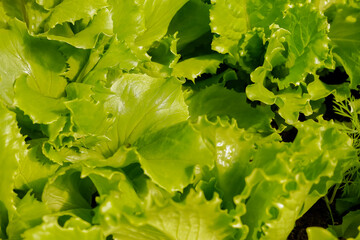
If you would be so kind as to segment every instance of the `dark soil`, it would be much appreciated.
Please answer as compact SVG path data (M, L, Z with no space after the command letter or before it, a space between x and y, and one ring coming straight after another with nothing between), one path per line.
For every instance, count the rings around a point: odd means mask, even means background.
M332 224L331 219L331 217L328 209L323 199L320 199L317 203L312 206L301 218L296 221L296 225L292 232L290 234L288 238L288 240L306 240L308 239L306 231L307 226L308 227L317 226L322 227L327 229L328 225Z

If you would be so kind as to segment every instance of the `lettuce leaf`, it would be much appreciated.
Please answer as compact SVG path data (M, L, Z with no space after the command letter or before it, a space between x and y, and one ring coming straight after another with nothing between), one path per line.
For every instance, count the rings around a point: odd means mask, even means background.
M218 85L214 85L196 92L188 96L186 100L189 106L189 110L191 119L195 120L200 116L206 115L208 119L213 120L219 117L226 118L226 117L235 119L239 128L244 128L250 131L251 130L261 132L272 132L270 124L274 115L268 106L260 106L253 107L246 102L246 97L245 93L240 93L226 89Z
M311 97L303 88L307 88L306 78L308 74L316 75L316 70L324 66L329 54L328 39L327 35L328 29L326 18L322 16L309 5L304 5L287 9L285 17L277 20L271 27L271 34L265 56L264 65L256 69L251 74L251 79L254 84L249 85L246 89L246 93L250 100L258 100L268 104L276 104L279 108L279 114L285 119L287 123L291 124L296 122L300 111L306 115L313 114L310 103Z
M158 131L154 134L146 135L134 144L138 147L138 151L140 155L140 163L146 174L156 183L170 192L173 191L180 191L188 185L193 182L195 167L202 167L205 165L212 167L214 163L214 153L212 148L206 144L200 133L195 130L188 122L183 122Z
M358 237L358 211L346 213L359 203L356 187L359 169L358 153L359 141L356 101L332 111L332 98L339 102L358 97L359 63L359 2L354 0L315 1L258 0L183 0L179 1L159 0L78 0L3 0L0 4L0 144L1 159L0 234L1 239L203 239L286 239L296 224L296 220L304 216L319 199L331 193L337 202L335 206L343 219L343 224L326 229L308 228L309 238Z
M27 157L27 151L25 143L24 138L20 133L19 129L16 122L15 114L6 109L1 103L0 106L0 118L1 126L4 126L0 134L0 143L1 141L0 150L2 153L1 164L2 168L0 186L1 195L0 200L0 237L5 239L7 235L6 231L6 227L9 220L13 216L15 209L15 195L13 191L14 187L14 183L15 177L17 173L18 166L20 159Z
M255 27L261 27L267 32L269 32L269 23L274 22L277 18L282 17L282 11L286 9L287 1L285 0L268 0L261 2L254 0L233 1L213 0L212 2L213 6L210 12L210 25L213 32L219 35L212 43L212 48L221 53L232 53L236 51L236 47L243 34Z
M337 8L334 17L330 23L330 27L329 38L331 39L331 43L334 47L333 51L334 57L345 69L347 74L349 75L351 88L356 89L360 82L358 82L360 78L360 69L358 65L359 58L360 40L360 28L358 24L360 20L359 7L346 6L344 5Z
M46 239L50 238L67 239L71 238L96 240L97 239L105 239L105 238L101 230L98 226L92 226L80 218L76 217L71 218L65 222L64 226L59 225L59 218L55 216L46 216L42 224L28 230L23 234L24 239Z

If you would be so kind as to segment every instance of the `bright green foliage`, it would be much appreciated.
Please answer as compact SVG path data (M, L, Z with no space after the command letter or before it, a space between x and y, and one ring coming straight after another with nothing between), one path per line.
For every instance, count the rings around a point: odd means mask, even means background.
M15 208L14 207L14 203L15 195L13 191L14 185L14 181L19 160L27 157L27 152L24 140L24 137L20 134L17 124L16 126L15 114L6 109L3 105L0 104L0 120L2 128L0 135L0 139L1 145L0 150L2 154L1 161L1 173L0 190L1 194L0 199L0 237L2 238L6 237L6 226L8 222L8 218L13 216Z
M310 240L320 239L329 240L334 240L338 239L328 231L326 229L318 227L312 227L307 229L308 236Z
M15 178L15 188L23 191L27 191L31 189L36 197L40 198L44 187L50 176L52 176L59 167L59 165L51 162L43 155L41 147L41 142L34 144L32 148L29 149L28 153L28 157L19 160L18 173Z
M115 117L115 121L108 132L107 136L111 141L107 143L107 147L113 154L120 145L132 144L144 134L154 132L182 121L186 120L188 116L187 108L184 102L181 90L181 82L174 78L165 79L157 78L153 78L146 75L138 74L125 74L113 84L110 89L114 93L109 95L108 99L104 104L106 110ZM162 88L162 92L157 90Z
M151 60L157 63L159 63L165 66L169 66L169 68L172 68L178 61L181 55L177 53L177 43L179 39L177 38L175 33L175 35L173 36L164 37L161 41L159 41L152 46L152 47L148 52L151 57Z
M143 1L132 1L128 0L124 1L120 0L112 0L108 1L111 6L113 25L113 30L119 40L124 40L129 43L135 41L138 35L145 31L145 19L141 16L143 16L142 5L141 5Z
M287 239L299 219L323 196L343 220L341 225L331 224L328 229L308 227L309 239L359 238L359 160L359 100L349 97L358 95L357 86L360 82L359 1L217 0L2 0L0 7L0 239L131 239L194 240ZM331 101L333 97L338 102L334 115Z
M76 172L73 168L67 171L64 167L54 175L47 183L44 188L42 196L42 200L45 204L48 209L52 211L61 211L66 210L86 208L90 208L91 196L94 192L94 187L92 183L89 178L82 179L80 176L80 172Z
M330 23L330 29L329 36L334 46L333 53L336 60L339 61L346 71L349 76L352 88L356 88L360 83L360 69L359 65L360 55L359 53L360 49L360 6L354 7L342 5L337 8L335 13L328 13L330 14L334 14L334 18Z
M1 96L5 100L7 104L13 104L14 93L13 86L15 80L21 77L22 74L26 74L29 76L27 81L29 86L34 92L34 94L52 98L58 98L63 94L66 84L66 80L61 75L65 70L65 60L61 53L57 50L59 46L57 43L47 41L43 39L36 39L29 36L26 32L24 24L15 20L10 23L11 29L0 29L2 37L1 40L1 52L2 56L0 66L1 64L1 83L4 89ZM46 51L41 51L42 47L48 50Z
M338 237L348 238L353 237L360 235L359 232L359 224L356 224L360 222L360 211L358 210L356 211L354 211L350 212L343 217L343 220L341 225L337 226L333 226L330 228L334 230L332 231L335 231Z
M195 130L188 122L183 122L161 130L154 134L144 136L144 137L134 144L140 147L138 147L139 154L141 155L140 162L145 172L153 181L169 191L180 191L192 181L195 167L199 167L205 165L212 167L214 155L212 149L207 146L205 141L202 137L200 133ZM167 180L171 178L171 183Z
M46 21L45 30L54 28L57 25L61 25L66 22L75 23L75 21L83 19L87 17L92 17L95 15L96 11L106 6L106 1L93 1L95 0L84 2L78 2L82 5L69 0L64 0L60 2L55 6L53 6L51 13L49 17ZM79 11L74 11L75 8L79 8Z
M332 231L324 229L325 228L315 227L311 227L307 229L309 240L323 239L326 240L335 240L340 239L334 235ZM352 237L348 238L343 238L341 239L354 240L359 240L360 238L360 234L357 234ZM358 222L355 222L355 223L357 227ZM358 230L360 227L359 225Z
M209 25L210 21L209 16L209 12L210 6L206 4L200 0L190 0L178 11L171 21L168 29L168 33L171 34L178 33L177 36L179 39L176 47L180 50L186 50L186 48L191 47L192 43L211 30Z
M222 62L223 60L223 56L217 54L214 54L210 55L205 55L197 57L187 59L176 64L173 71L173 75L177 77L183 77L185 78L193 81L202 74L204 73L208 73L215 74L217 69Z
M326 193L327 185L332 185L334 181L340 183L342 179L336 173L338 168L345 168L349 169L354 164L355 152L351 150L351 142L346 142L347 136L337 132L336 128L333 124L323 125L310 121L297 125L299 131L296 138L292 144L277 143L275 142L262 145L254 154L250 169L247 172L245 180L245 187L241 194L235 197L235 201L240 209L242 203L246 208L246 212L241 218L244 223L250 228L247 239L252 239L260 235L270 239L285 239L294 226L295 219L300 216L324 194ZM347 149L349 156L343 156L341 149ZM315 128L320 130L314 134ZM265 191L272 188L271 192ZM307 149L313 149L308 152Z
M324 61L327 59L329 50L328 46L327 29L327 24L326 19L308 5L302 7L292 8L288 9L284 18L276 21L276 25L271 25L271 34L266 52L264 58L264 64L251 73L251 80L255 83L247 87L246 92L248 97L252 100L258 100L268 104L276 104L279 108L279 113L288 123L292 124L297 120L299 111L309 116L312 112L310 103L311 97L303 88L307 85L305 80L309 73L315 75L315 71L324 65ZM273 84L273 88L269 87Z
M270 24L277 18L281 16L287 2L286 0L268 0L264 1L254 0L244 0L240 1L232 0L213 0L212 2L214 5L210 13L211 25L212 32L219 34L220 38L215 38L212 45L213 49L221 53L233 53L234 49L233 49L241 38L243 34L255 27L263 27L268 33Z
M144 32L138 35L135 41L137 45L143 47L147 48L155 41L159 40L166 34L168 25L169 25L171 20L176 13L188 0L180 0L175 2L168 0L141 0L142 6L143 16L145 28Z
M26 231L23 235L24 239L34 240L37 239L46 239L53 238L66 240L67 239L78 239L101 240L105 239L101 230L98 226L93 226L80 218L76 217L72 217L64 223L64 226L59 225L59 217L55 216L45 216L42 224L35 227Z
M238 53L235 54L234 57L239 63L242 68L249 73L250 73L263 64L264 60L265 48L266 46L264 29L260 28L254 28L253 30L246 32L238 42Z
M204 196L190 192L186 199L186 201L182 203L170 202L164 206L159 207L155 207L147 212L148 218L149 219L148 223L172 236L172 239L231 239L236 233L236 228L232 228L232 217L223 210L220 209L220 199L215 197L210 201L205 200Z
M210 201L207 201L202 194L198 194L194 192L190 192L185 202L176 202L170 199L168 193L160 188L154 185L147 180L142 180L145 185L142 187L145 195L142 201L134 191L129 181L125 178L123 174L106 174L106 170L103 171L91 172L89 176L95 183L95 185L106 185L106 189L100 186L100 205L96 212L96 219L107 233L111 233L115 238L120 239L126 238L131 239L226 239L224 238L236 235L237 230L232 228L233 222L233 217L227 214L226 211L220 209L220 199L216 197ZM114 191L117 189L121 191Z
M45 27L51 29L46 33L41 35L48 37L48 39L66 42L76 47L80 48L89 49L94 47L97 39L99 35L99 31L106 34L112 34L112 23L110 14L108 10L102 9L97 12L97 13L89 23L83 21L79 23L80 26L78 27L79 31L75 31L70 28L69 25L74 23L75 16L70 19L62 19L64 21L62 24L58 23L52 27L54 23L52 23L51 18ZM51 16L64 14L62 11L54 11ZM71 3L66 5L73 5L74 1L66 1ZM83 30L81 30L83 24L87 27ZM66 9L69 8L76 6L67 6ZM90 10L90 12L95 12L94 10ZM93 2L98 2L97 0ZM66 32L66 34L62 33Z
M18 199L15 205L16 207L16 211L9 224L7 227L7 231L9 239L19 239L22 233L29 229L41 224L43 216L50 213L49 209L45 205L45 204L35 199L33 195L29 192L20 200Z
M270 122L274 115L268 106L258 106L255 108L246 102L246 96L245 94L226 89L220 86L213 85L195 92L188 97L187 101L189 106L190 117L195 120L200 116L205 115L211 120L216 119L217 116L224 117L234 118L240 128L251 129L262 132L271 132Z
M46 96L35 90L31 87L31 83L28 76L23 75L16 80L14 88L15 94L15 100L14 104L28 114L34 123L43 123L48 124L54 122L60 118L61 114L66 113L66 109L63 103L63 99L58 99L51 96ZM42 107L37 107L40 105Z

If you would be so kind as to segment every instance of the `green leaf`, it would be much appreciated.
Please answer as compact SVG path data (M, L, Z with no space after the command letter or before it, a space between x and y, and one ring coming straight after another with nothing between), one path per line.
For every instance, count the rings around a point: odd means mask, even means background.
M350 197L346 198L342 197L336 199L335 207L337 212L342 215L343 214L348 211L354 207L358 204L358 198L356 197ZM352 193L357 191L357 189L353 190L355 191L348 192ZM356 187L359 184L355 184ZM349 185L352 186L353 186L353 184Z
M94 221L100 224L107 235L118 231L119 225L122 221L123 216L136 217L134 218L140 217L143 210L143 205L134 189L133 185L123 173L119 171L112 171L108 169L84 169L83 176L88 176L92 180L98 191L100 196L97 200L99 207L95 211Z
M315 240L319 239L328 240L337 240L338 238L336 237L331 233L327 230L323 228L319 227L310 227L306 229L306 231L308 235L309 240Z
M329 41L327 36L328 30L328 24L325 17L320 14L319 12L312 9L311 5L305 5L302 7L295 6L287 11L285 17L275 22L279 25L279 28L274 27L271 32L276 35L277 30L285 29L289 32L282 36L285 37L288 48L283 54L288 54L286 63L285 61L285 66L288 70L288 75L283 79L280 77L274 77L280 89L288 87L290 83L295 84L295 85L304 80L308 73L313 73L322 66L323 66L328 57L329 49L328 45ZM273 65L273 71L275 66L277 65Z
M177 43L177 47L180 51L186 47L189 44L203 35L210 31L209 22L210 24L209 13L210 6L206 4L200 0L190 0L179 10L173 18L168 28L168 34L175 34L177 31L177 36L179 39Z
M238 229L233 227L233 216L229 214L225 211L220 209L220 204L221 200L216 196L210 201L206 200L202 193L196 193L192 190L183 202L175 202L169 199L164 202L160 202L154 201L155 192L151 191L154 195L148 195L150 201L147 205L143 215L138 214L140 219L133 223L125 218L118 222L117 229L114 229L112 234L115 239L160 239L166 240L181 239L237 239L235 235L240 234ZM116 202L114 201L107 205L112 208Z
M94 46L95 36L102 32L112 34L112 24L111 19L106 20L102 10L107 6L106 1L83 1L75 2L67 0L59 1L36 1L38 2L33 1L16 1L16 5L12 7L7 7L7 11L14 15L21 20L25 22L28 29L32 34L39 34L54 39L68 42L81 47L88 47L92 44Z
M108 35L112 35L112 23L110 11L106 9L100 9L94 16L92 20L88 23L84 29L74 33L71 29L65 30L69 28L68 22L64 23L61 25L57 25L53 28L41 35L46 37L50 40L55 40L65 42L70 44L78 48L90 49L94 47L98 38L100 33L103 33Z
M350 84L345 82L346 83L341 84L331 85L323 83L318 77L319 76L315 76L315 80L309 84L308 85L308 91L311 97L311 100L318 100L326 97L331 94L334 94L337 101L342 101L350 97Z
M104 109L103 104L99 103L95 103L82 99L76 99L74 100L65 102L66 107L70 110L71 114L72 120L77 128L77 132L81 134L104 135L105 133L113 122L113 120L108 117Z
M27 82L31 89L46 97L55 98L59 98L63 96L67 82L65 78L61 76L65 70L65 60L63 56L58 49L59 45L53 42L46 41L45 39L34 38L28 37L30 38L25 39L24 43L26 46L24 54L24 58L29 63L25 63L29 69L29 71L24 71L29 75ZM43 51L44 47L47 51Z
M18 166L18 162L22 159L27 157L27 152L25 144L24 137L20 133L20 131L16 123L16 119L15 114L6 109L1 103L0 106L0 125L3 126L2 130L0 132L0 152L2 153L1 162L1 170L0 193L1 191L0 200L0 238L6 238L6 233L5 229L9 218L11 219L15 210L14 205L14 194L13 190L14 186L14 181L16 174Z
M36 197L40 198L43 191L45 185L48 180L56 171L60 166L51 162L43 155L41 145L42 147L41 141L40 143L32 147L28 151L28 157L19 160L18 174L16 175L15 182L15 188L21 190L25 191L32 190Z
M352 145L352 140L344 133L339 131L338 126L332 122L320 121L320 123L310 122L313 124L304 125L300 124L302 130L298 132L298 137L296 143L299 145L304 145L313 142L313 146L316 142L320 142L323 147L317 148L311 155L321 157L322 161L321 165L318 165L315 161L312 163L307 163L308 168L301 168L297 170L304 172L306 177L309 179L314 178L320 170L327 171L326 175L317 183L313 186L307 198L301 214L305 213L319 198L326 194L329 188L335 184L341 183L346 172L350 169L357 166L358 162L357 161L356 152ZM321 129L317 131L316 137L309 135L308 131L315 131L310 129Z
M80 154L75 152L70 153L74 155L68 160L72 162L83 161L84 164L89 167L106 167L110 166L116 168L128 166L129 164L138 162L138 154L135 148L131 147L122 146L114 153L108 151L110 150L101 148L100 154L98 150L86 151L86 148L82 148ZM103 140L99 138L96 143L97 145L102 141L108 141L108 139ZM93 147L96 149L98 147Z
M0 28L6 28L8 24L7 23L9 19L9 18L6 14L4 6L4 4L1 4L0 7Z
M11 105L13 102L14 95L13 86L15 79L19 77L25 70L23 66L23 57L18 53L23 51L23 47L22 43L16 34L12 31L8 29L0 29L0 35L2 36L0 39L0 53L2 57L0 59L0 86L2 90L0 94L1 98L6 104Z
M93 48L97 39L99 33L112 34L112 22L110 12L105 7L107 6L106 1L86 1L75 2L67 0L61 1L40 1L38 5L35 1L17 1L16 8L20 17L19 19L25 22L29 32L38 36L43 36L53 40L63 41L81 48Z
M151 57L151 61L153 61L162 64L171 68L176 65L177 61L181 58L177 51L176 47L178 39L175 33L174 35L173 35L167 36L163 38L159 41L154 43L152 47L149 49L148 53Z
M134 42L137 36L138 36L145 31L145 24L144 11L142 7L144 0L108 0L112 12L113 28L114 34L116 34L119 41L124 41L129 44Z
M60 75L65 71L65 60L63 56L58 50L59 46L57 43L49 42L44 39L35 38L28 35L25 31L25 25L16 21L12 21L11 30L0 29L4 37L0 49L2 56L2 60L5 62L0 62L0 76L2 80L1 83L4 88L3 98L7 104L13 104L14 93L13 86L15 79L19 78L21 74L27 74L28 78L27 83L31 89L46 97L57 98L61 97L64 92L67 81ZM46 48L46 51L41 50Z
M258 100L268 104L276 104L279 108L279 114L285 119L287 123L292 124L296 122L298 118L299 112L309 115L313 113L310 104L310 96L306 90L307 85L306 78L309 73L315 75L317 69L326 66L326 62L329 57L329 40L327 36L328 28L328 24L326 18L308 4L304 5L296 5L286 11L285 15L282 19L278 19L271 27L272 33L270 37L265 57L264 65L256 69L251 75L251 80L255 83L246 87L246 93L250 100Z
M59 50L66 58L66 64L67 66L66 71L62 76L71 81L75 80L78 75L82 69L85 65L88 59L90 50L88 50L76 48L70 45L65 45L64 43L59 49Z
M12 29L0 29L0 32L2 37L0 40L0 54L1 52L0 66L1 88L4 89L1 93L1 97L7 104L11 105L14 97L13 84L16 78L17 78L27 70L26 66L26 60L24 59L24 55L25 47L21 35L24 31L24 25L14 21L12 22L17 24L13 24Z
M341 182L346 171L356 164L357 158L349 137L345 134L340 132L334 123L325 122L317 123L313 121L305 121L296 125L298 133L293 143L272 142L259 145L245 179L245 187L241 194L235 197L238 210L242 214L241 221L249 227L249 234L246 239L253 239L259 236L266 238L286 238L294 227L296 219L306 212L320 197L324 196L333 185Z
M47 125L42 125L42 131L45 135L49 137L49 142L55 143L55 142L60 144L58 145L61 145L65 142L63 141L65 136L69 136L69 132L68 131L72 126L73 125L70 121L70 117L68 116L61 116L57 121Z
M142 0L143 4L142 8L145 27L145 31L139 34L135 41L136 45L143 48L148 49L152 43L161 39L166 33L169 25L172 19L177 12L188 0L180 0L175 2L168 0Z
M175 240L169 235L168 235L161 231L156 228L149 225L139 226L135 226L130 224L124 220L124 221L121 225L121 229L112 235L114 240L128 239L129 240Z
M187 59L178 63L174 66L172 75L180 78L183 77L192 81L195 82L195 79L200 76L204 73L208 73L215 74L221 63L223 62L224 56L223 56L219 54L212 54L210 55L204 55L197 57Z
M64 226L59 225L59 221L57 216L46 216L43 218L44 222L41 225L27 230L23 235L25 240L45 240L51 238L62 240L72 239L101 240L105 239L105 238L99 226L92 226L87 222L77 217L73 217L66 221Z
M14 215L10 220L7 228L8 238L11 239L21 239L22 233L29 229L33 228L42 223L42 217L45 215L50 214L50 211L46 207L44 203L37 200L33 196L30 191L21 199L22 200L18 199L16 203L16 211Z
M100 34L97 39L96 46L87 53L90 54L86 56L85 64L83 65L81 70L76 77L76 82L82 82L87 84L96 85L104 85L105 82L108 82L108 85L121 75L122 70L128 71L134 68L141 61L150 59L147 56L138 54L129 48L127 44L123 41L119 41L113 36L107 36L103 34Z
M147 210L148 224L161 230L174 239L234 239L236 234L238 234L239 228L234 226L233 217L225 211L220 209L221 200L216 196L210 201L205 200L205 198L202 193L191 192L186 198L184 202L177 203L175 202L169 202L169 204L162 207L155 208Z
M330 229L334 230L337 234L337 237L346 238L354 238L359 235L359 229L360 223L359 225L360 219L360 211L358 210L356 211L351 211L343 217L342 221L343 222L339 225L330 226Z
M213 6L210 11L210 24L212 32L218 34L219 36L213 39L212 48L220 53L234 53L237 45L243 34L255 27L259 27L264 28L265 32L269 35L269 25L274 22L277 18L282 17L282 12L285 8L288 0L268 0L264 1L252 0L243 0L239 1L235 0L211 0Z
M246 32L240 40L238 44L238 53L233 57L238 61L241 68L249 73L253 72L256 68L261 66L264 62L264 56L266 51L265 34L263 28L254 28L253 30Z
M67 168L59 170L56 174L51 177L45 186L42 196L42 200L50 210L56 212L56 211L67 210L82 208L91 208L91 199L92 195L95 191L94 186L90 179L81 177L80 172L73 169L65 169Z
M158 78L167 78L171 77L171 70L169 67L159 63L151 61L146 61L144 62L138 66L139 71L151 77Z
M89 166L94 166L93 161L98 160L100 167L104 157L101 152L97 151L93 149L89 149L89 146L87 146L87 139L80 138L79 141L80 144L76 144L77 142L72 141L71 136L66 140L71 142L69 143L65 141L65 147L61 145L60 149L56 146L50 142L45 142L43 145L42 150L45 156L53 162L57 164L62 165L67 162L74 163L85 161L89 162ZM95 138L95 144L100 142L105 138ZM121 163L122 159L117 160ZM90 144L92 148L94 144ZM66 139L66 134L63 138Z
M113 68L116 67L129 71L130 70L137 66L140 60L127 45L125 41L119 41L114 38L110 40L108 48L104 54L102 56L96 65L95 69Z
M331 93L337 101L346 100L356 89L358 72L357 42L360 5L357 0L295 0L182 0L178 1L164 0L3 0L0 4L0 77L0 151L2 155L0 175L0 239L217 239L286 239L300 217L335 185L351 177L352 187L344 187L342 198L336 198L337 208L345 213L358 202L357 178L352 176L359 166L356 133L347 134L339 124L321 118ZM330 228L331 233L358 238L358 211L345 216L342 226ZM335 69L344 69L350 81L335 85L325 79ZM333 238L326 231L309 229L312 238ZM285 129L288 124L297 136L289 143ZM355 115L358 106L350 104ZM315 120L301 121L304 116Z
M24 21L24 17L22 12L21 9L23 2L18 0L13 1L11 0L4 0L1 5L3 6L6 14L7 15L12 18L16 18L22 21Z
M12 17L15 17L20 20L26 23L28 30L32 33L36 33L42 31L43 27L43 21L50 15L49 11L45 9L34 1L8 0L4 0L4 7L6 11L6 14Z
M212 167L214 163L214 153L212 148L208 146L200 134L187 122L183 122L166 128L164 128L153 134L148 134L138 140L135 144L140 155L140 163L145 172L153 181L169 191L180 191L193 181L195 167L201 167L205 165Z
M90 17L91 18L96 14L98 10L103 8L107 6L106 1L102 0L76 1L76 2L69 0L64 0L53 8L51 14L47 20L45 27L45 31L53 28L57 25L60 25L66 22L74 23L78 20Z
M215 177L216 184L215 186L223 200L222 206L228 209L233 209L234 207L233 197L241 193L245 186L245 179L248 169L251 168L250 162L251 162L255 153L257 146L264 142L273 140L276 141L276 137L272 138L268 140L262 139L260 135L252 133L244 129L239 129L234 120L231 124L227 121L222 121L218 118L216 122L210 122L205 118L201 118L196 125L205 137L206 141L210 143L214 146L216 153L216 158L215 167L211 174L211 175Z
M80 100L84 100L88 101L93 100L93 96L95 95L94 90L94 86L89 84L74 82L67 84L66 91L67 99L69 99L69 101L73 101L75 100L79 101Z
M52 8L53 8L60 3L61 3L62 0L36 0L36 3L42 6L46 9L48 10Z
M181 89L181 82L174 78L163 79L161 78L153 78L146 75L138 74L124 74L121 78L117 79L112 86L111 89L114 94L110 95L105 103L105 110L113 114L115 121L106 135L111 141L102 144L98 147L107 149L110 155L114 154L121 145L125 145L132 144L143 135L153 133L161 129L183 121L188 118L187 106L184 102L183 95Z
M330 22L330 29L329 36L331 40L331 43L334 47L333 51L334 57L344 68L350 79L350 87L355 90L360 83L360 69L359 65L360 57L360 13L359 8L343 5L337 9L334 19Z
M292 124L297 123L299 116L299 112L303 112L305 116L310 116L313 112L310 103L310 94L304 93L301 87L295 87L293 88L288 88L284 90L278 92L277 99L276 97L275 104L279 107L279 111L280 116L284 118L288 124Z
M59 98L59 99L49 96L45 96L30 87L31 81L26 75L24 75L17 79L14 87L15 93L15 105L25 112L25 114L29 115L34 123L43 123L48 124L57 121L61 115L66 113L66 109L64 103L63 104L64 99Z
M189 106L189 110L191 119L196 120L198 116L206 115L208 119L213 120L218 116L221 117L227 117L236 119L237 124L239 128L244 128L251 131L268 132L272 132L270 124L274 115L269 106L259 106L253 107L246 102L246 94L236 92L217 85L213 85L197 92L189 96L186 100Z

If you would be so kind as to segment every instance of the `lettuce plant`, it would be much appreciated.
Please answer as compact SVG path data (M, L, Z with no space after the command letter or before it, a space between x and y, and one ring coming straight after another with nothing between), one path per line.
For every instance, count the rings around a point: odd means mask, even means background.
M360 82L360 2L353 0L310 1L268 0L177 0L3 0L0 5L0 148L2 153L0 175L0 239L164 239L287 239L299 219L318 201L332 193L338 213L344 217L342 225L329 223L330 229L312 227L307 229L310 239L345 237L349 238L358 236L360 194L356 193L359 179L358 136L358 110L355 100ZM332 108L332 98L337 102L337 117Z

